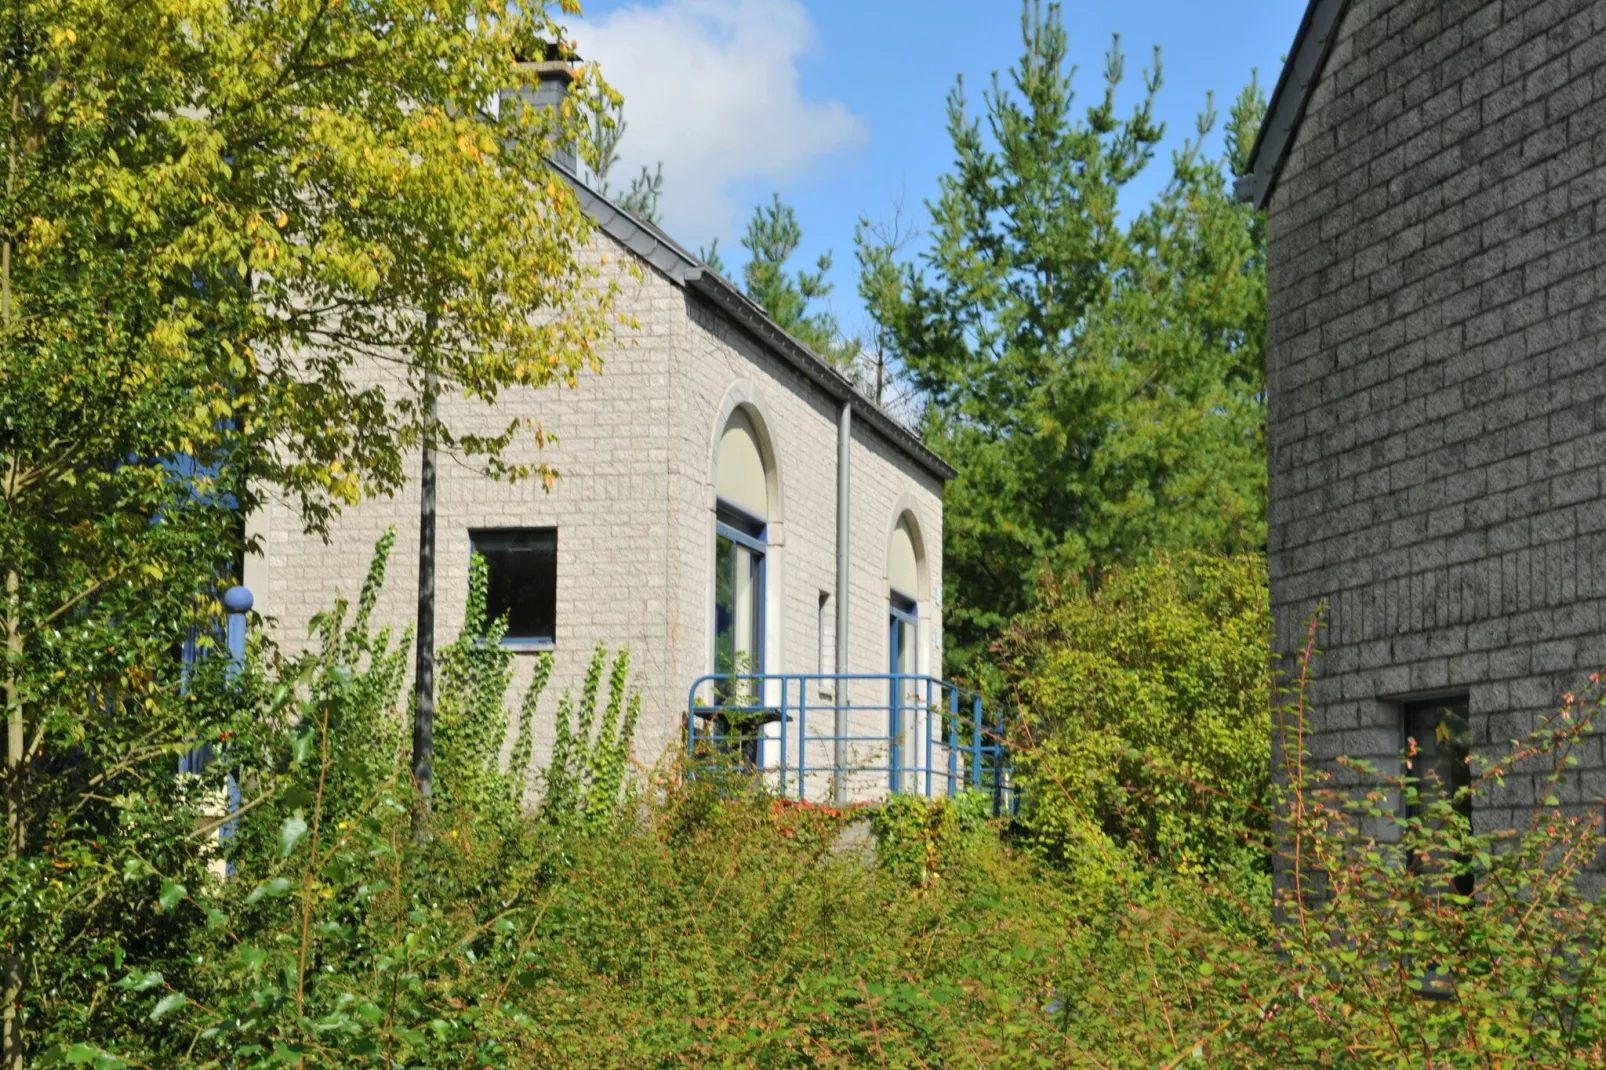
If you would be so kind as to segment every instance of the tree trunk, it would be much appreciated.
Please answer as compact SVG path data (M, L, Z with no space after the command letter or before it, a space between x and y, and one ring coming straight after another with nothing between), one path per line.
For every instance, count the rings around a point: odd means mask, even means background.
M3 689L7 723L5 783L6 805L6 860L14 868L20 860L26 837L23 784L25 737L20 681L22 650L20 577L15 567L6 570L5 651ZM3 1008L0 1012L0 1070L23 1070L20 1004L23 988L22 958L15 940L4 948ZM13 243L9 230L0 241L0 345L8 344L13 326L11 279ZM7 153L6 196L9 203L15 194L18 165L17 127L21 114L21 93L14 85L10 97ZM13 495L21 459L13 453L7 467L7 496Z
M425 373L425 418L427 426L423 437L420 486L420 509L415 678L412 766L416 795L413 816L413 830L416 839L426 839L431 806L434 704L435 562L436 539L436 453L433 429L437 408L434 373Z
M8 865L15 867L20 860L25 843L26 824L23 807L25 731L19 674L21 670L22 638L20 627L20 580L15 568L6 572L5 657L3 688L7 719L6 744L6 857ZM21 1070L23 1061L19 1004L23 987L23 971L20 951L14 942L6 946L4 960L4 1003L0 1018L0 1069Z

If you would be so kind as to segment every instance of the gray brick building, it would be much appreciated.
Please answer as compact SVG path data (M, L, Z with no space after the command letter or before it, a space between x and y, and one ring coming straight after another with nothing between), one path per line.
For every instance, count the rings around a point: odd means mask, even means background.
M1500 754L1606 662L1606 346L1606 5L1601 0L1311 0L1238 193L1268 209L1270 564L1276 650L1297 650L1308 614L1325 602L1311 748L1318 761L1347 755L1387 761L1397 755L1420 702L1465 713L1464 741L1476 754ZM1473 816L1478 827L1509 826L1533 800L1533 782L1518 778ZM1595 738L1564 802L1583 808L1601 796L1606 758Z

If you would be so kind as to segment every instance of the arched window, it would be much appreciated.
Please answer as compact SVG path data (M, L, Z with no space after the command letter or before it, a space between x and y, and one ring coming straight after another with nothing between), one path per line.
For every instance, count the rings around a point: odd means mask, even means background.
M891 640L891 657L890 672L911 675L918 671L916 653L916 631L919 593L919 565L914 536L907 518L900 519L893 531L888 547L887 566L889 594Z
M768 476L757 432L750 417L738 407L725 428L718 447L716 465L715 614L715 673L741 675L763 673L766 533L769 511Z

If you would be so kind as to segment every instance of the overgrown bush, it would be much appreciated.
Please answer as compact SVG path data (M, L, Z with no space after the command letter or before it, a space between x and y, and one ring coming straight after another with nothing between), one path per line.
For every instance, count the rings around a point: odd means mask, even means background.
M100 802L119 831L87 887L115 897L116 911L76 910L92 922L60 960L73 972L29 986L28 1033L38 1064L165 1067L910 1066L1596 1066L1606 1054L1598 969L1606 932L1580 877L1604 844L1597 816L1564 812L1570 753L1586 736L1600 697L1570 702L1551 724L1475 777L1467 793L1494 791L1514 763L1551 762L1553 786L1532 826L1508 836L1472 835L1452 799L1431 791L1422 815L1400 818L1385 802L1417 783L1374 775L1371 791L1343 793L1304 760L1304 677L1292 681L1280 719L1289 766L1273 797L1299 850L1288 857L1279 928L1260 889L1231 866L1191 873L1156 862L1074 806L1060 820L1076 835L1077 865L1037 826L987 818L987 799L898 800L870 812L880 865L844 849L844 830L867 815L776 798L752 775L717 776L671 764L630 792L614 788L633 707L621 661L596 654L580 697L559 704L570 724L565 788L529 809L519 803L544 670L524 698L516 726L489 696L508 684L494 623L471 611L465 636L444 651L440 708L459 755L443 762L428 834L414 835L400 704L406 637L370 629L382 558L351 615L344 605L317 620L318 651L279 667L258 654L235 681L221 675L196 693L228 744L217 764L242 780L224 881L210 856L209 780L172 780L166 816L141 799ZM1033 790L1055 789L1055 766L1044 763ZM1457 896L1450 878L1470 872L1473 895ZM501 738L512 731L512 766L498 763Z
M1264 868L1270 762L1268 643L1270 619L1264 560L1254 555L1223 559L1189 553L1110 573L1093 591L1077 580L1050 586L1039 607L1018 619L997 645L1021 706L1023 728L1018 769L1028 800L1024 823L1042 850L1068 864L1087 861L1091 825L1114 842L1183 874Z
M868 821L875 838L878 865L889 873L916 886L925 886L944 871L965 863L978 838L989 833L988 822L992 812L992 797L978 792L966 792L953 797L928 799L913 795L894 796L869 812Z

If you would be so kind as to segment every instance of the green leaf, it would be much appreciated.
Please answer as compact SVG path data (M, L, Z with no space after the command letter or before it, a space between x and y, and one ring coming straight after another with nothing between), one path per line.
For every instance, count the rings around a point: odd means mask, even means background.
M298 728L292 736L291 747L293 763L299 764L305 761L311 753L313 741L313 733L310 726L303 726Z
M290 879L283 877L276 877L260 884L248 895L245 902L249 904L253 904L265 898L277 898L289 892L293 887L293 883Z
M308 827L301 810L297 810L283 821L280 827L278 835L278 844L280 857L288 857L307 833Z
M169 911L187 896L187 889L183 884L168 880L164 880L163 885L158 897L158 907L161 912Z
M138 992L149 990L162 984L165 976L159 971L140 972L136 971L131 973L116 983L118 987Z
M183 993L173 992L163 997L156 1005L149 1016L151 1020L155 1021L184 1006L187 1001Z

